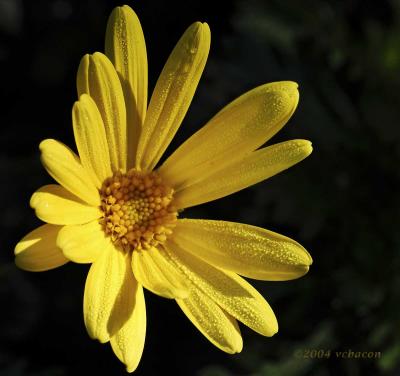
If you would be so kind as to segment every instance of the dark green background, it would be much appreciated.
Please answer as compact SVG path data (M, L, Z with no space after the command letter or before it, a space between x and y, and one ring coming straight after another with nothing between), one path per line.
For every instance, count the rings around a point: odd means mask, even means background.
M400 171L399 91L400 84L400 1L288 1L187 1L128 1L142 21L148 48L150 83L152 88L169 53L184 30L194 21L208 21L212 31L212 45L209 60L190 110L174 143L175 147L203 124L224 105L247 90L269 81L292 80L300 84L300 105L287 126L271 142L303 137L313 142L315 152L299 165L249 189L209 204L187 210L184 215L190 217L223 219L261 226L290 236L302 243L312 254L314 263L308 275L296 281L253 283L271 304L278 318L281 330L272 338L262 337L242 326L244 349L240 355L230 356L213 347L189 322L174 302L146 293L148 324L145 351L136 375L187 375L210 376L241 375L319 375L400 375L400 273L399 197ZM88 339L82 317L83 289L88 266L72 264L44 273L29 273L18 270L12 262L15 242L39 224L28 204L31 192L52 180L40 165L38 143L45 138L57 138L73 146L70 108L76 99L75 76L80 57L85 53L103 50L103 40L107 18L113 7L122 3L111 1L25 1L1 0L0 5L0 90L1 94L0 209L1 240L0 271L0 375L125 375L124 369L108 346ZM336 359L335 351L379 351L380 359ZM300 359L294 354L309 349L332 350L330 359Z

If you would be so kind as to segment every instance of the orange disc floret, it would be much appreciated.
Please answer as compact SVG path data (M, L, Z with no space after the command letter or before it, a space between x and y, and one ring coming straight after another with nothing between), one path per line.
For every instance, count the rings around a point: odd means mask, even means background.
M101 198L101 207L103 214L101 221L105 233L109 235L115 244L126 251L145 250L165 241L168 235L170 235L177 219L177 210L172 204L174 190L163 183L161 178L156 172L146 173L131 169L125 174L117 172L111 177L105 180L100 190Z

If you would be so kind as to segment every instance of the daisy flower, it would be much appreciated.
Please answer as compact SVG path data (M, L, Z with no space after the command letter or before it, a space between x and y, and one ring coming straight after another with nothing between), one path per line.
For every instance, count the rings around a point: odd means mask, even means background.
M295 111L299 97L296 82L278 82L262 85L244 94L225 107L163 162L158 163L178 129L188 109L206 62L210 46L210 30L206 23L196 22L186 30L167 60L148 103L147 98L147 53L142 29L136 14L127 5L114 9L107 24L105 54L97 52L83 57L77 75L78 100L72 110L73 128L78 154L59 141L47 139L40 143L41 162L57 184L45 185L33 194L30 203L38 218L46 223L25 236L15 247L16 263L20 268L30 271L42 271L56 268L70 261L91 264L84 291L84 321L89 335L103 343L110 342L115 355L125 364L128 372L136 370L143 351L146 328L146 314L143 287L162 297L174 299L187 317L210 342L228 354L242 351L242 340L237 320L264 336L272 336L279 330L276 317L265 299L241 276L259 280L278 281L294 279L306 274L312 261L308 252L295 241L271 231L245 224L211 220L182 219L181 213L184 209L226 196L275 175L307 157L312 152L311 143L305 140L292 140L265 147L260 147L281 129Z

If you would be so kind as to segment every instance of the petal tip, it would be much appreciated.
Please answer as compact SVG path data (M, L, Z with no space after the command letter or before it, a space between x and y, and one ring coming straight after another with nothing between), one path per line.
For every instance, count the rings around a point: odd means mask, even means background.
M267 337L271 337L278 333L279 328L277 320L274 314L272 318L270 315L268 322L264 324L265 326L261 332L258 332L261 334Z
M273 328L272 332L271 330L271 336L270 334L271 337L278 333L279 329L277 324L276 328Z
M36 270L33 270L26 265L26 262L24 262L23 257L16 255L14 262L17 267L18 268L25 271L32 272Z
M114 67L108 57L104 53L96 51L92 54L89 55L89 63L94 65L93 66L91 69L96 69L95 66L98 69L104 69L105 65L112 66L114 70Z
M132 14L132 12L135 16L136 15L135 11L128 5L124 5L114 8L117 9L119 11L124 12L128 12Z
M236 349L235 353L237 354L242 352L243 348L243 344L242 342L241 346Z
M208 32L208 33L210 32L210 28L207 22L203 22L201 23L203 32Z
M199 21L194 22L190 27L190 28L194 29L192 30L197 32L198 31L203 27L203 23Z
M49 146L55 142L55 140L53 139L44 139L46 140L42 140L39 145L39 150L43 153L46 149Z
M279 329L279 326L276 317L274 317L274 319L269 325L267 337L271 337L278 333Z
M299 139L297 140L291 140L294 142L293 146L295 146L296 154L301 158L300 160L304 159L309 156L312 152L313 151L313 147L312 142L308 140Z
M108 27L120 25L124 25L128 24L128 26L132 25L132 21L134 22L138 22L140 25L140 22L137 15L133 9L130 6L126 5L121 5L123 6L118 6L113 9L109 17L108 23Z
M82 70L87 68L90 57L90 54L86 53L87 54L84 54L80 60L78 71L79 73L79 70Z
M89 55L89 58L91 62L96 62L96 60L102 59L105 55L102 53L97 51L95 52L94 53Z
M299 264L298 269L301 274L300 273L299 277L303 276L308 273L308 272L310 268L310 266L308 265L300 265Z
M134 363L136 364L130 365L129 366L127 363L126 368L127 373L132 373L137 369L138 365L139 364Z
M285 86L287 92L288 91L298 91L299 86L297 82L288 80L290 81L281 81L280 83Z
M234 345L234 347L232 347L231 354L237 354L242 352L243 348L243 341L241 336L239 336L239 338Z
M79 100L74 103L77 104L78 104L89 101L91 99L90 95L86 93L82 93L79 97Z
M208 45L208 49L210 47L211 35L211 31L209 25L205 22L203 22L202 25L202 33L203 37Z
M308 267L312 265L313 261L312 257L311 256L307 250L305 248L304 250L304 263L303 265Z
M21 239L16 245L14 249L14 255L17 256L23 252L26 248L23 244L24 239ZM15 260L16 265L17 264L17 260Z
M40 194L37 194L40 192L40 188L39 190L35 191L32 195L30 199L29 204L32 209L36 210L36 209L40 204Z
M209 25L205 22L196 21L189 27L187 31L191 32L196 39L197 40L206 39L206 40L210 38L210 30Z
M17 248L16 246L14 250L14 255L16 256L14 260L14 262L17 267L21 269L23 269L20 264L20 257L18 257Z
M307 154L307 156L311 154L313 150L313 146L311 141L305 140L305 148L304 148Z
M292 104L293 109L291 110L293 111L295 110L298 104L300 95L299 90L299 86L296 82L292 81L280 81L282 82L277 82L278 86L278 91L284 93L289 99Z

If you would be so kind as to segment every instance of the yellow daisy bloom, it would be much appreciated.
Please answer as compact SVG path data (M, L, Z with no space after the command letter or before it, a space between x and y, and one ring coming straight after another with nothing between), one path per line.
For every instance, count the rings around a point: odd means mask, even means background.
M244 224L211 220L177 219L184 209L226 196L270 177L306 158L312 152L311 143L305 140L293 140L259 148L285 125L295 110L299 97L297 86L294 82L279 82L263 85L246 93L225 107L160 165L159 161L178 129L188 109L206 62L210 46L210 30L206 23L196 22L188 28L172 52L158 80L148 106L147 97L147 61L145 41L139 20L131 8L124 6L113 10L107 26L105 55L97 52L83 57L77 75L78 100L72 108L73 130L79 156L59 141L47 139L40 144L42 162L47 171L59 184L46 185L33 194L30 203L38 218L47 223L22 238L15 248L16 263L20 268L31 271L43 271L58 267L69 261L92 264L87 277L84 296L84 320L89 335L103 343L110 341L114 353L126 365L128 373L134 371L140 360L145 342L146 316L143 287L163 297L174 299L189 319L210 342L227 353L236 353L242 350L242 340L237 320L264 336L272 336L279 330L276 317L266 301L242 276L260 280L279 281L297 278L307 273L312 260L308 252L294 240L267 230Z

